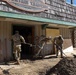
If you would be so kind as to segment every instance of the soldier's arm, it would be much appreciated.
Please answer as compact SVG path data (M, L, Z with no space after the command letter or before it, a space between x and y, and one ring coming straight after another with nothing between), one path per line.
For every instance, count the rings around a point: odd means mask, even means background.
M22 36L20 36L20 40L21 39L23 43L26 43L24 37Z
M56 36L53 41L54 44L56 44Z
M64 40L62 37L62 45L64 41Z

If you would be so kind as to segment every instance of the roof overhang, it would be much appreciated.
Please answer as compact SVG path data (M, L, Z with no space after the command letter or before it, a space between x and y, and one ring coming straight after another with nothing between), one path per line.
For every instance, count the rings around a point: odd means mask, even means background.
M17 13L8 12L0 11L0 17L9 18L13 19L26 20L30 21L39 22L43 24L48 24L48 26L61 26L59 27L63 26L62 27L66 26L71 27L76 27L76 23L63 21L51 19L44 18L38 17L33 16L25 14Z

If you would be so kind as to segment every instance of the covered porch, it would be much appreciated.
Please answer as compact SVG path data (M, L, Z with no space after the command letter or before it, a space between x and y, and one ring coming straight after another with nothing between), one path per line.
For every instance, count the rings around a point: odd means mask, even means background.
M0 50L1 61L5 59L6 59L10 60L12 57L12 47L10 38L14 32L15 30L19 30L24 37L24 32L26 33L28 32L32 34L32 36L31 34L32 39L31 43L34 44L35 35L36 36L38 36L45 35L46 37L51 36L53 39L55 36L62 35L65 40L64 39L64 44L63 49L66 53L67 51L69 52L73 50L73 44L74 44L72 40L72 38L73 38L71 33L70 32L72 28L74 31L74 28L76 24L74 23L68 22L57 20L42 18L33 16L25 15L26 14L13 13L0 11L0 37L1 35L0 40L0 47L1 45ZM55 53L55 49L54 51L53 49L53 47L51 48L53 51L51 52L54 53ZM50 49L49 47L49 50L47 51L50 51Z

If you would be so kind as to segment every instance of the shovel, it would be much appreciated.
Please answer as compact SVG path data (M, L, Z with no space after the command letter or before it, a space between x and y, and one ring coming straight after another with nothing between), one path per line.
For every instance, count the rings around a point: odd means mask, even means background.
M59 47L60 51L61 49L61 47L56 44L55 45ZM62 51L62 52L67 58L67 55Z

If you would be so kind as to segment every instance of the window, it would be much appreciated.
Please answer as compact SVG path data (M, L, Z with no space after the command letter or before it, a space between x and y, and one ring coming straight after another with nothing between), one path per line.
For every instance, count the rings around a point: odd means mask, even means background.
M71 0L66 0L66 2L70 4L71 2Z
M76 5L76 0L66 0L67 3L74 5Z
M73 0L73 4L76 5L76 0Z

